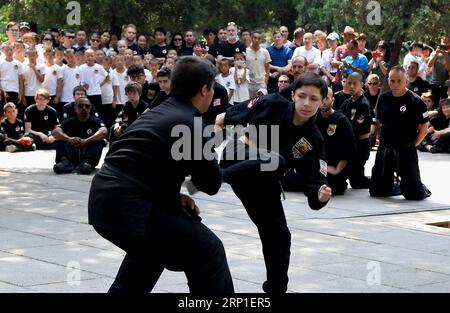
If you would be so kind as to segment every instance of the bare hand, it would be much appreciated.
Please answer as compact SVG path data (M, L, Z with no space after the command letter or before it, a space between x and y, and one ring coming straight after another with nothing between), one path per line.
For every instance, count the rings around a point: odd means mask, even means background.
M220 127L220 129L222 129L226 126L224 124L225 122L225 117L226 113L221 113L216 116L215 122L215 126Z
M182 194L180 194L180 202L183 207L185 207L189 208L194 211L197 216L201 215L200 214L200 210L197 205L196 205L194 200L190 197L186 195Z
M324 203L329 201L332 195L332 189L325 184L321 186L318 193L318 201Z

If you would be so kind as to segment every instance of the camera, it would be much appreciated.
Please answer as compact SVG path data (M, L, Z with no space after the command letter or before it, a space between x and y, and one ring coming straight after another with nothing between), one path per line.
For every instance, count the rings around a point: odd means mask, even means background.
M449 46L447 45L438 45L438 48L441 50L445 51L449 50Z

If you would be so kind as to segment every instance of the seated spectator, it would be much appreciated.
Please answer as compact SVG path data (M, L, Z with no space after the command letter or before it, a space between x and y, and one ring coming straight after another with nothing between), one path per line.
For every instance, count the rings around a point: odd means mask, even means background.
M430 125L428 129L428 133L424 140L417 148L421 151L435 153L450 153L450 98L447 98L440 101L440 103L438 111L438 115L434 118L430 120Z
M426 105L429 118L431 119L437 116L438 112L438 110L433 108L434 102L434 97L431 92L424 92L421 97L424 102Z
M3 108L5 119L1 122L0 127L0 151L6 150L8 152L32 151L36 150L36 146L33 141L30 137L24 136L25 130L23 121L17 118L18 111L14 103L10 102L5 104Z
M280 92L284 89L288 87L290 83L289 76L285 74L282 74L278 79L278 92Z
M56 148L54 143L55 139L51 134L53 130L59 123L56 110L48 105L50 98L48 91L44 89L37 89L35 96L35 101L36 103L28 107L25 111L25 130L29 137L33 139L37 149L47 150Z
M53 169L56 174L71 173L76 169L80 174L91 174L95 167L99 162L102 154L102 150L105 144L104 140L107 135L107 129L100 119L90 116L91 103L87 97L83 97L76 100L75 109L77 116L66 120L54 129L52 134L56 141L56 159Z
M171 70L163 67L162 69L158 71L156 76L160 89L160 90L155 97L149 106L148 109L149 110L154 108L169 98L170 94L171 84Z
M73 96L75 100L75 101L71 102L65 104L63 108L63 115L64 119L68 119L76 116L75 107L75 105L76 100L82 97L87 97L87 93L86 89L82 86L76 86L73 90ZM94 105L91 109L90 114L96 117L99 117Z
M125 104L123 109L119 114L113 127L110 137L110 143L116 140L125 130L128 127L148 108L148 104L140 99L142 92L142 87L139 83L135 82L130 82L125 88L125 92L128 100Z

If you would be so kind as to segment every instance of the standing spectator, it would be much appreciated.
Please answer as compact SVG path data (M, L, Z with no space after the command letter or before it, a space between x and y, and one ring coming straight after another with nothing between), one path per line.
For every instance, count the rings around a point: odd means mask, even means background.
M302 28L297 28L294 32L293 37L294 35L294 39L292 43L289 47L292 51L293 52L294 52L296 48L301 47L303 44L303 37L305 33L305 30Z
M35 95L37 90L40 89L45 79L45 67L42 63L37 63L37 59L38 55L36 50L32 48L28 48L26 54L28 62L23 68L24 88L24 97L22 98L22 102L26 107L34 103Z
M217 36L216 38L217 32L218 31L211 29L208 28L203 31L203 37L205 38L206 42L206 50L209 54L210 49L217 41Z
M137 29L135 25L134 24L130 24L126 27L124 37L127 47L128 48L132 50L134 54L137 53L138 49L138 47L135 41L136 41Z
M75 33L73 30L69 29L68 29L64 31L62 47L65 49L63 50L69 49L73 49L73 47L75 40Z
M358 51L358 42L355 40L351 40L347 45L348 55L343 61L341 67L341 71L346 72L344 73L350 74L354 72L358 72L364 79L367 77L368 71L368 62L366 57Z
M405 56L403 63L403 68L404 66L405 71L407 71L407 67L411 60L417 60L419 63L419 68L418 75L424 80L426 80L426 74L427 64L423 61L422 57L423 49L423 44L422 42L418 42L414 41L411 45L409 49L409 53Z
M64 66L61 71L61 78L59 79L56 97L55 98L55 102L60 102L62 107L66 104L74 101L73 92L74 88L81 85L80 69L76 64L76 58L75 53L73 49L67 49L64 53L67 66Z
M90 48L95 51L99 50L101 51L106 55L104 51L100 48L100 40L101 42L100 35L97 33L92 33L90 37Z
M115 77L114 81L116 82L116 85L113 84L113 86L116 90L115 94L117 95L116 107L113 106L113 112L112 114L114 118L114 121L117 116L118 112L120 112L124 105L127 100L125 93L125 86L129 83L129 78L127 75L127 70L125 64L124 58L122 55L118 55L115 60L115 69L112 70L110 75Z
M245 52L247 48L244 43L242 43L237 35L237 26L234 22L230 22L227 26L227 32L228 34L227 41L220 46L218 54L218 58L220 59L220 56L228 58L233 58L233 55L238 52Z
M110 51L114 50L114 49L110 47L110 45L111 35L109 31L103 31L101 34L100 39L100 43L99 48L104 52L106 56L109 56Z
M14 55L14 60L16 60L23 64L25 60L25 47L22 41L20 39L15 42L14 43L13 47Z
M336 48L334 57L331 64L335 67L339 67L342 63L342 62L348 54L347 43L351 40L355 38L355 33L353 28L349 26L346 26L342 35L343 41L344 41L342 45ZM335 76L332 82L332 88L334 93L335 93L343 88L341 80L342 79L342 75L341 71L338 71Z
M278 79L278 88L277 92L281 92L285 89L289 87L290 81L289 76L285 74L281 74Z
M111 49L114 49L112 50L117 51L117 45L119 40L119 36L117 34L111 33L110 42L109 44Z
M246 65L246 56L242 53L235 53L234 58L234 67L230 69L230 73L234 78L236 88L232 98L233 105L247 100L251 97L249 95L248 82L250 73Z
M185 32L184 39L184 45L181 50L181 51L177 53L180 55L185 55L192 56L193 54L193 46L196 39L194 32L191 30L189 30Z
M435 100L435 107L437 107L439 103L441 98L447 98L447 93L446 95L447 89L445 83L449 76L450 70L450 49L449 51L450 43L450 37L441 39L441 44L437 48L431 55L428 64L428 66L433 68L432 73L431 89Z
M220 72L216 77L216 82L218 83L227 89L228 97L228 103L233 105L232 100L236 87L235 82L233 75L230 74L231 62L230 60L226 59L222 59L219 63L219 72Z
M320 30L316 30L314 33L314 41L317 47L320 51L322 57L322 53L328 48L327 43L327 34L324 32ZM318 64L320 64L319 62Z
M62 70L59 66L54 63L54 54L53 50L46 50L44 53L45 60L45 64L44 69L45 76L44 80L42 84L42 88L46 89L50 95L50 100L49 105L53 107L57 111L59 120L62 120L63 116L63 108L60 103L56 102L57 89L58 85L58 81L61 82L62 74Z
M118 54L125 55L125 51L128 49L127 46L126 41L124 40L119 40L117 44L117 50Z
M326 49L322 54L321 65L321 70L329 80L330 84L332 82L338 71L338 67L333 66L332 61L334 57L334 54L336 50L339 43L339 35L336 33L330 33L326 38L329 49Z
M6 26L6 34L9 40L4 43L5 44L13 45L19 37L19 24L16 22L9 22Z
M138 47L137 54L143 56L148 53L149 53L149 50L147 42L147 38L143 35L139 35L138 40Z
M287 27L288 26L281 26L279 29L279 30L283 36L284 40L283 43L285 46L289 48L292 44L292 43L289 39L289 31Z
M149 49L149 53L150 53L162 64L167 55L168 50L169 46L168 46L166 41L167 39L167 32L165 28L161 27L157 27L154 31L155 45L154 45Z
M366 56L367 60L370 62L372 58L372 52L366 48L367 40L366 34L362 33L360 34L359 35L357 39L358 45L358 46L360 53Z
M172 49L176 50L177 54L180 55L185 44L184 41L183 35L180 33L174 33L172 37L171 43L169 48Z
M309 64L315 63L320 65L321 63L321 51L313 46L313 42L314 38L312 33L306 33L303 38L304 46L297 48L294 52L292 56L292 58L296 58L298 56L302 56L306 58Z
M269 77L270 71L270 64L272 60L268 51L260 46L261 35L259 31L254 31L252 35L252 43L250 47L246 49L246 62L247 68L250 73L248 83L249 94L250 98L256 97L256 91L262 88L267 89L267 85Z
M241 30L240 41L244 44L246 48L250 47L251 43L251 33L249 29L245 28Z
M388 74L390 70L390 49L388 44L383 41L379 41L377 45L376 50L372 52L373 57L369 63L369 69L370 73L375 74L379 77L380 81L380 85L381 93L383 93L389 90L388 78Z
M273 45L269 46L267 49L270 55L271 60L270 67L271 74L270 75L267 88L269 93L276 92L278 79L281 73L290 71L291 66L292 50L283 45L283 35L278 31L273 32Z
M78 30L76 34L76 43L73 47L73 48L76 52L80 51L84 53L84 51L90 47L87 42L87 36L86 31L82 30Z

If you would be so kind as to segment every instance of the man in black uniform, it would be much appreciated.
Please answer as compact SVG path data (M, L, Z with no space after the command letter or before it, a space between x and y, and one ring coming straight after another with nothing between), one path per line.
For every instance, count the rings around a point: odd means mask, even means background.
M164 67L158 71L156 77L157 80L160 88L160 90L152 101L148 107L149 110L152 109L160 104L169 98L170 92L170 87L171 70L167 68Z
M414 93L406 89L407 81L405 71L401 66L395 66L389 73L389 84L391 91L382 94L379 99L377 109L377 118L381 126L380 145L378 149L374 166L372 172L370 195L376 197L386 197L400 194L394 187L394 171L401 177L400 188L401 193L407 200L421 200L431 195L431 192L421 183L417 152L415 146L420 144L426 136L428 127L428 115L425 103Z
M81 174L91 174L94 169L99 162L105 142L104 141L108 133L107 129L101 120L95 117L90 116L90 112L92 105L87 97L81 97L76 100L75 109L77 116L63 121L61 125L55 128L52 134L56 141L56 155L55 164L53 169L56 174L70 173L75 169Z
M419 75L418 77L419 66L419 62L420 61L412 59L407 66L408 83L407 88L415 93L420 97L421 97L424 92L428 92L430 88L428 81L423 80Z
M221 185L222 179L221 171L217 163L217 156L211 161L202 157L193 161L191 153L186 157L179 158L178 151L172 151L175 143L183 138L183 134L171 135L174 127L181 126L193 134L202 133L203 127L194 131L194 119L206 111L212 100L215 69L210 63L196 57L188 56L179 59L175 65L172 74L172 97L140 118L111 146L105 160L103 167L93 180L89 197L89 223L94 226L98 233L122 249L127 253L110 292L125 292L146 293L151 291L164 269L185 272L191 293L230 293L234 291L223 245L217 236L195 217L199 210L190 198L180 194L180 188L186 176L190 175L192 182L197 189L211 195L217 193ZM183 148L183 152L193 151L198 141L191 137ZM200 149L206 143L200 141Z
M347 74L343 74L342 81L342 85L343 89L339 91L335 92L334 97L335 99L334 104L334 108L337 112L337 110L342 110L342 105L347 99L351 98L351 95L348 89L347 80Z
M151 89L150 83L146 81L145 71L143 66L135 65L133 64L128 67L127 71L127 75L130 79L132 81L136 82L140 84L142 88L141 97L142 102L150 103L152 99L149 98L149 89L153 90L154 87L156 87L155 93L156 95L159 90L159 88L158 84L152 88Z
M50 98L48 91L44 89L39 89L36 91L35 100L36 104L29 106L25 111L25 131L35 144L37 149L41 149L45 150L50 149L55 149L55 143L54 145L55 138L50 134L59 123L56 110L48 105Z
M342 111L344 114L351 122L356 142L356 153L350 162L349 167L349 178L352 188L357 189L364 189L369 188L370 179L365 176L364 166L370 155L371 148L369 139L371 127L372 119L370 104L364 95L362 90L363 84L363 76L355 71L348 76L346 84L347 84L351 98L347 99L342 105Z
M110 143L114 142L125 130L128 127L148 108L148 104L141 99L142 88L140 84L135 82L131 82L126 85L125 89L125 93L128 99L120 113L119 113L115 123L112 128L110 136Z
M73 88L73 93L74 99L75 101L64 104L63 111L63 117L64 119L68 119L74 117L77 115L75 111L75 104L76 100L82 97L87 97L87 93L85 88L82 86L77 86ZM92 115L98 118L99 117L97 112L95 106L91 107L90 115Z
M17 118L18 111L14 103L8 101L3 108L5 118L0 124L0 151L15 152L28 151L32 151L36 150L36 146L31 138L24 136L25 128L24 124L21 120Z
M333 110L333 92L331 88L328 88L328 95L319 109L320 114L317 114L316 123L324 138L327 162L327 176L328 184L332 189L334 195L343 195L347 187L347 183L348 173L347 166L354 155L356 151L356 147L355 138L351 124L345 115L342 112Z
M287 289L291 238L280 198L281 190L279 182L286 168L295 171L290 178L285 178L286 185L293 185L304 190L311 208L317 210L325 206L331 196L331 190L326 184L326 164L324 160L323 138L315 125L314 117L318 108L327 94L327 86L318 74L306 73L298 78L293 86L292 99L294 103L288 101L278 93L249 100L231 107L224 113L217 116L216 126L221 127L225 125L251 125L255 131L259 132L256 141L251 134L229 142L222 155L221 165L224 169L224 181L228 182L242 202L249 216L257 227L262 244L267 273L267 279L263 286L263 290L268 293L284 293ZM274 138L270 143L262 137L264 128L271 131L279 131L279 137ZM275 126L275 129L260 126ZM271 133L267 138L273 138Z

